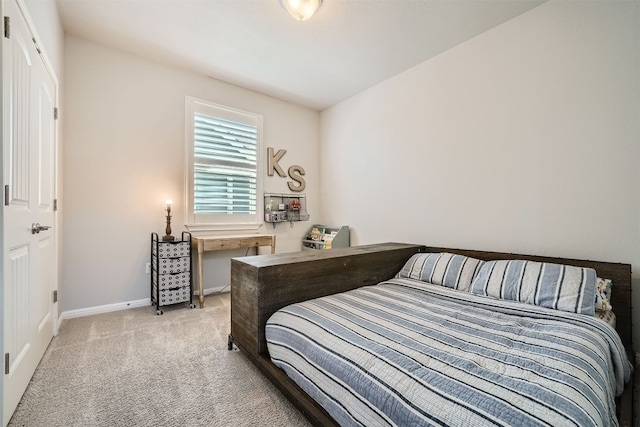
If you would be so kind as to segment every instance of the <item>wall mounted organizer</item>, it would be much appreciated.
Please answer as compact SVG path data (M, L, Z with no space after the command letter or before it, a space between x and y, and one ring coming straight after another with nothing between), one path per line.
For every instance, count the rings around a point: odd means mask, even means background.
M264 198L264 218L265 222L272 223L275 229L276 223L290 222L293 227L293 222L309 220L310 216L307 212L306 207L306 194L291 194L269 193L265 193Z

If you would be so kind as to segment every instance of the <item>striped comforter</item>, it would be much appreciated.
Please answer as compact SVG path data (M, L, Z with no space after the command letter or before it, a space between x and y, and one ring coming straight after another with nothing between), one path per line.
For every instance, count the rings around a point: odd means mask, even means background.
M495 426L617 426L614 396L622 392L632 370L618 335L610 326L595 317L559 311L512 301L497 300L409 279L393 279L381 284L287 306L274 314L267 323L266 336L271 359L317 402L342 426Z

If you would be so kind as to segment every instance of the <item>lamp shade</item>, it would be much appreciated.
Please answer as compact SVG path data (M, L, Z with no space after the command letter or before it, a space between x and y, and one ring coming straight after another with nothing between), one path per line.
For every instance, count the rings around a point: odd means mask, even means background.
M316 11L320 6L322 4L322 0L281 0L282 5L289 13L293 18L297 20L302 21L309 19Z

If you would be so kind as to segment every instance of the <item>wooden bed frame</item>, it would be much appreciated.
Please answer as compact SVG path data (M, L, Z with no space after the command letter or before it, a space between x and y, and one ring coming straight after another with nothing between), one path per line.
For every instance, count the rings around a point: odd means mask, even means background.
M599 276L613 280L612 303L617 319L617 330L627 350L630 361L635 362L632 344L631 311L631 266L626 264L471 250L431 247L411 244L393 243L383 243L349 248L236 258L231 260L231 332L228 345L231 350L234 343L306 416L314 425L331 426L338 425L325 410L312 399L269 359L265 336L265 323L273 313L286 305L378 283L393 277L413 254L420 252L451 252L484 260L503 259L518 259L567 264L595 269ZM621 427L631 427L633 420L633 375L623 394L618 400L618 418Z

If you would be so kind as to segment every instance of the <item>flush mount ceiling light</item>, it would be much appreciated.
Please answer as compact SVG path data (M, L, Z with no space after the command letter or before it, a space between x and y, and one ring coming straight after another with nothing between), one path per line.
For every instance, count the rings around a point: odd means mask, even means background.
M280 0L282 5L289 13L293 18L297 20L302 21L306 20L313 16L322 3L322 0Z

